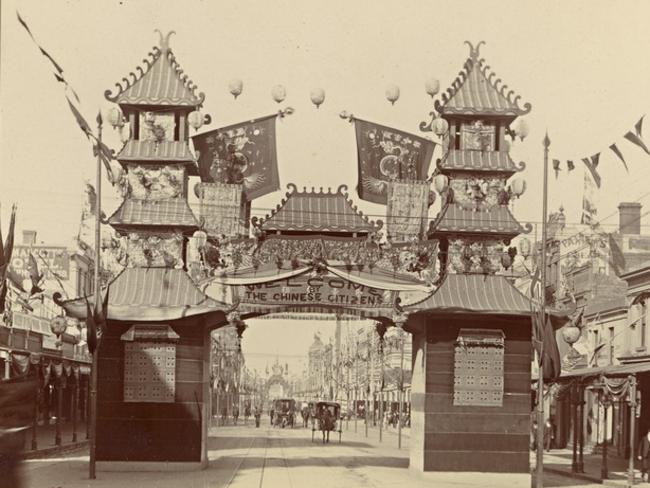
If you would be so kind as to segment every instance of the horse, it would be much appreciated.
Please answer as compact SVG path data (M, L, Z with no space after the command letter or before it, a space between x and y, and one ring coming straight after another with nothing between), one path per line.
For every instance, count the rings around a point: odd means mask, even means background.
M308 406L306 406L302 408L301 413L303 421L303 427L307 428L308 426L310 414L310 410Z
M335 421L333 418L329 409L325 408L320 416L319 421L319 426L323 436L323 443L329 443L329 432L335 429Z

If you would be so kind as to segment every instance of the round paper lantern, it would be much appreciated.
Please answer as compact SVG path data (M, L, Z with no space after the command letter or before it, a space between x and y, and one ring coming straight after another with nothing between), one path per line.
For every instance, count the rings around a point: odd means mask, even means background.
M111 126L115 128L122 127L124 126L124 119L122 111L117 107L111 107L107 114L107 119Z
M449 180L447 176L442 174L438 174L433 178L434 186L435 190L439 193L442 194L448 187Z
M188 122L190 126L197 130L203 125L203 120L204 118L200 111L196 110L191 112L188 115Z
M426 93L432 97L432 98L439 92L440 88L440 83L438 79L433 78L429 78L425 83L425 87Z
M574 325L568 325L562 329L562 335L563 339L566 343L571 345L578 341L581 335L581 329Z
M199 231L194 232L193 237L196 241L197 246L200 248L206 245L208 236L206 232L201 230L197 230Z
M386 89L385 94L387 100L390 101L392 105L399 99L400 95L400 90L398 86L394 84L390 84Z
M531 249L531 243L529 239L528 238L524 238L520 241L519 248L520 254L524 257L526 257L530 255Z
M510 185L513 195L517 197L518 199L525 191L527 186L526 181L522 178L515 178L511 183Z
M243 81L240 79L236 78L231 80L228 85L229 92L232 94L235 99L242 93L243 89Z
M447 121L440 117L434 120L433 125L433 129L434 133L438 136L442 136L448 133L449 129L449 125Z
M50 324L50 329L57 337L64 333L67 327L66 321L64 317L59 316L51 319Z
M529 128L528 124L525 119L521 119L516 123L515 133L520 139L523 142L524 138L528 136L529 132Z
M311 91L310 96L312 102L316 107L317 108L324 102L325 96L325 91L321 88L316 88Z
M271 95L273 99L276 103L281 103L286 97L286 90L284 86L280 85L276 85L272 88Z
M511 146L511 142L508 140L503 140L502 145L502 150L505 152L510 152Z

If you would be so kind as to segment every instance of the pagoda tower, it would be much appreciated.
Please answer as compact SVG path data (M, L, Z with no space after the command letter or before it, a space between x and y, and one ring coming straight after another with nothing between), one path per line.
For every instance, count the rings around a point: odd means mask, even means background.
M511 198L520 196L524 187L522 179L507 187L507 180L525 167L524 163L515 164L509 153L510 145L505 135L511 134L509 127L515 118L530 112L531 106L526 103L522 109L518 104L519 96L513 97L514 91L494 80L495 75L479 55L481 42L475 47L470 44L470 53L462 70L451 86L435 104L438 115L448 123L447 150L437 164L433 180L443 199L441 211L429 227L428 238L440 239L441 269L449 273L470 273L493 274L503 268L503 246L520 233L530 232L530 228L524 229L516 220L508 207Z
M120 235L127 237L128 267L162 267L183 269L187 237L199 228L199 223L187 202L189 176L198 176L198 167L189 147L189 117L195 126L202 124L202 117L198 111L204 101L204 93L196 94L196 87L179 66L168 44L172 31L165 36L160 33L160 45L154 48L143 61L145 65L116 85L118 90L114 94L107 90L105 95L108 100L119 105L123 115L117 114L118 127L128 120L130 131L129 138L117 155L117 159L125 171L122 182L124 201L108 220Z
M201 469L207 466L207 432L211 416L210 405L210 332L226 324L229 307L206 296L192 280L185 267L185 253L188 237L200 226L187 201L189 176L198 176L198 169L188 144L188 125L198 128L204 120L198 111L204 98L180 68L168 44L171 33L160 37L160 44L150 52L142 67L118 84L116 93L106 92L106 98L120 106L109 113L110 124L123 129L127 120L131 133L116 158L125 170L120 179L125 199L107 221L121 235L127 237L128 266L102 290L108 320L102 331L97 351L97 386L96 461L98 470L138 470ZM68 315L85 320L92 297L82 297L60 303Z
M470 53L461 72L435 106L438 117L431 122L438 132L449 124L446 147L434 173L434 187L442 194L442 208L428 230L429 239L438 240L441 278L435 291L424 301L403 307L409 316L404 328L412 334L412 369L410 464L413 469L432 472L432 481L446 482L451 472L475 473L478 487L490 475L503 486L530 486L529 445L530 428L531 334L531 302L507 280L501 271L510 266L513 254L504 250L513 238L526 230L516 220L508 207L509 198L523 194L523 180L508 184L506 180L525 167L523 163L515 164L510 156L506 136L511 134L509 126L516 118L529 112L531 105L518 106L518 97L497 79L479 54L480 43L475 47L470 44Z

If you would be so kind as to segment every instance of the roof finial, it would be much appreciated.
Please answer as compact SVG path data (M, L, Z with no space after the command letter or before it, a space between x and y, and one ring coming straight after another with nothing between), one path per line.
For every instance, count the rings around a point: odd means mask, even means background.
M467 40L463 42L466 44L470 47L470 58L474 60L476 60L479 58L479 54L480 46L486 44L485 41L479 41L475 47L471 42Z
M169 40L172 34L175 34L175 31L171 30L165 36L158 28L153 31L159 33L159 39L160 49L162 53L165 53L169 51Z

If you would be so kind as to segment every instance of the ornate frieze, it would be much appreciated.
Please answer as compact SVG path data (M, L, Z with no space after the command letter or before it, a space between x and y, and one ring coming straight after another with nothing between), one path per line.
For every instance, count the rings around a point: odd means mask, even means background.
M183 267L182 248L183 250L183 236L179 234L174 234L167 237L162 237L158 235L132 233L128 235L127 242L128 267L167 267L179 269Z
M452 273L478 273L493 274L505 269L504 262L504 246L502 242L494 239L475 239L454 238L449 240L448 255L448 271Z
M501 203L500 197L500 193L505 187L505 178L502 176L471 176L473 177L455 178L448 183L453 191L453 201L467 207L474 207L479 206L488 208Z
M148 165L129 165L127 178L128 180L128 195L134 198L144 200L160 200L172 198L179 198L183 196L185 176L185 168L181 165Z

